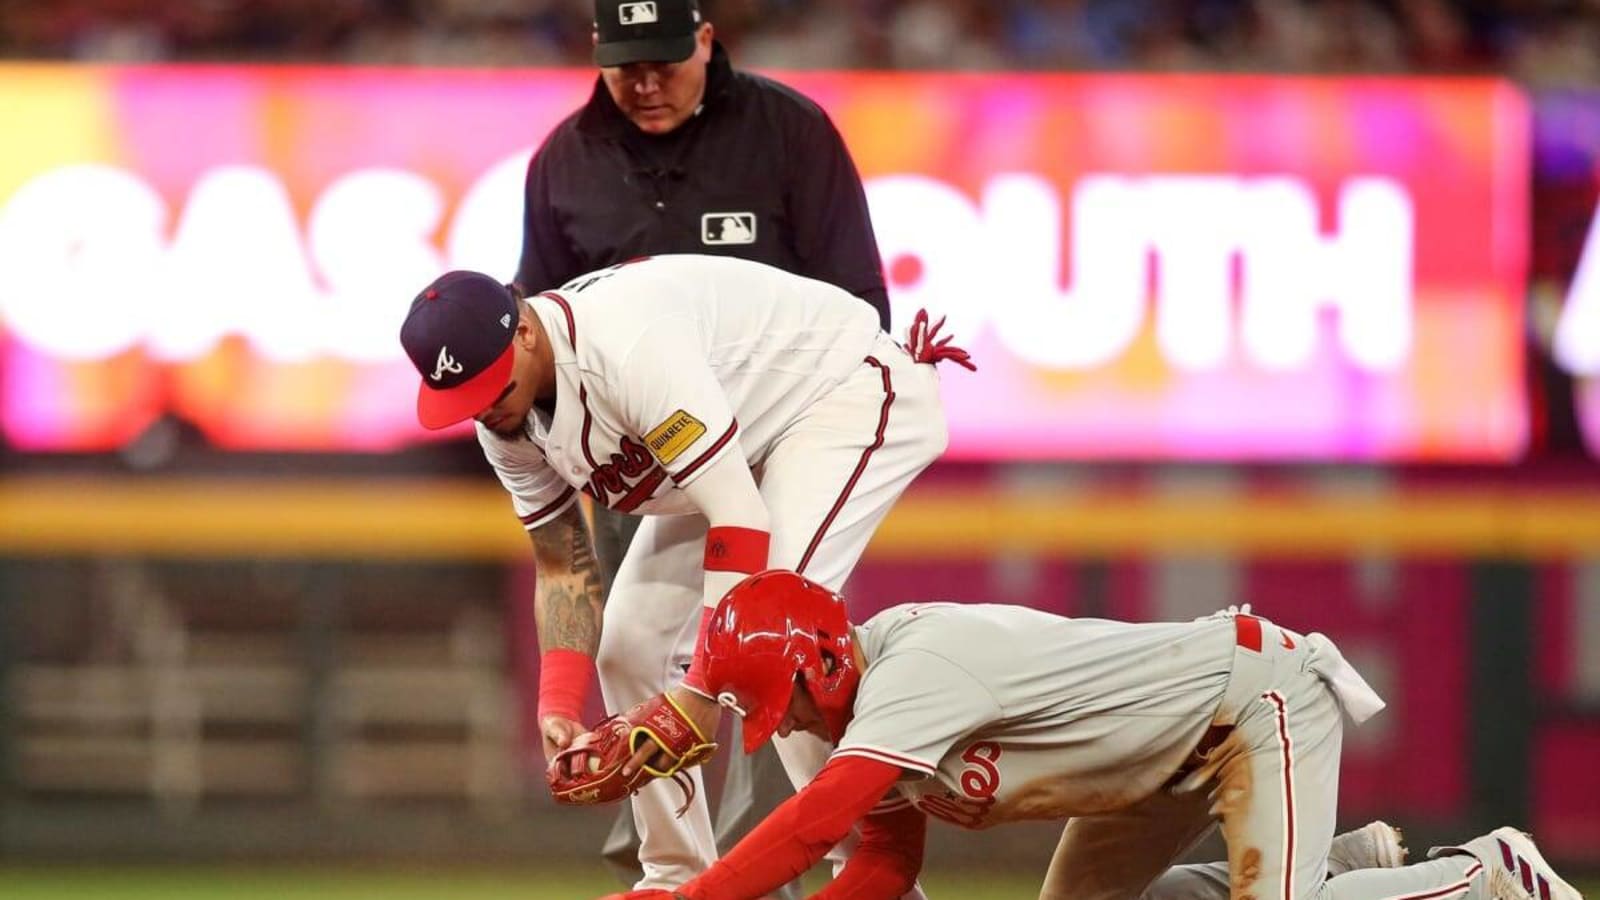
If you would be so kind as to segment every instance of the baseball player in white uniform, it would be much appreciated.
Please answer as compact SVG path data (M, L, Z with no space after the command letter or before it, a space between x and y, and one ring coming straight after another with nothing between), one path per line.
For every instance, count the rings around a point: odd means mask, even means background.
M584 275L556 290L522 300L489 276L466 271L444 274L414 300L400 337L419 374L418 419L432 429L475 418L480 442L533 542L537 568L536 619L542 654L539 721L550 757L584 735L578 720L596 666L607 710L625 709L670 689L672 702L707 734L714 734L721 709L699 683L704 677L694 652L712 607L741 578L772 565L795 569L828 586L841 586L881 520L912 479L943 452L948 438L933 363L948 358L971 368L964 351L935 340L921 315L905 347L881 332L875 310L839 288L752 261L686 254L646 258ZM693 801L681 819L674 814L682 798L671 783L655 782L631 798L642 842L643 887L678 886L703 870L717 857L699 771L691 770ZM614 509L646 516L604 605L578 493ZM827 757L825 743L799 735L778 748L793 782L803 785Z
M821 773L707 872L670 892L634 892L628 897L728 900L757 897L806 868L858 821L862 838L849 862L819 897L886 898L897 896L920 869L927 816L978 829L1027 818L1067 821L1041 890L1041 898L1231 897L1282 900L1311 897L1423 900L1582 900L1544 861L1528 836L1506 827L1459 846L1438 848L1421 864L1329 874L1343 714L1361 722L1384 705L1324 635L1295 632L1241 610L1183 623L1135 623L1065 618L1017 606L928 603L893 607L852 630L837 594L792 572L773 571L743 581L720 604L706 633L707 687L743 715L747 750L772 736L806 730L837 744ZM1226 865L1168 867L1219 824L1229 852Z

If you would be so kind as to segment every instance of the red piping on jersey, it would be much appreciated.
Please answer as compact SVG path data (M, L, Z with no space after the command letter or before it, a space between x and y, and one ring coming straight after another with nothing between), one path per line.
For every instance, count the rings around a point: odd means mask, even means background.
M891 765L928 774L933 774L937 771L936 766L930 765L924 761L874 748L858 747L853 747L835 751L834 756L858 756Z
M1465 874L1464 879L1450 885L1426 892L1402 895L1392 900L1432 900L1453 894L1467 891L1471 885L1471 879L1482 869L1482 864L1475 861Z
M1284 799L1285 829L1282 893L1283 900L1294 900L1295 851L1295 837L1296 831L1293 768L1294 762L1291 738L1288 729L1286 699L1276 691L1269 691L1262 696L1275 706L1277 729L1281 751L1282 787Z
M644 502L651 498L656 489L666 478L666 472L659 465L651 470L634 486L614 504L610 504L612 509L624 513L631 512Z
M679 472L671 476L675 484L681 484L718 452L734 437L738 429L738 423L735 419L726 431L710 448Z
M583 454L591 469L596 470L600 468L589 449L589 436L591 428L592 416L587 405L586 389L580 381L580 403L584 410L581 446ZM569 304L564 297L557 293L548 291L539 295L558 304L566 320L569 332L569 342L576 353L576 331L575 320Z
M580 403L584 411L581 433L580 446L584 456L590 467L592 472L600 469L600 465L595 459L591 452L589 444L592 420L592 415L587 405L587 397L586 388L580 384Z
M555 500L531 514L518 517L522 524L526 527L530 527L543 518L553 513L568 502L576 489L568 485L566 490Z
M558 293L546 291L539 295L555 302L562 308L569 330L569 342L576 351L576 335L575 320L569 305L565 298Z
M914 808L914 804L902 797L891 800L885 800L874 806L870 814L875 815L883 813L892 812L908 808Z
M885 395L875 436L874 442L865 448L855 469L830 510L815 533L794 570L802 575L823 537L846 502L869 462L873 452L883 445L890 412L895 396L892 386L890 370L873 356L867 356L864 361L880 370Z

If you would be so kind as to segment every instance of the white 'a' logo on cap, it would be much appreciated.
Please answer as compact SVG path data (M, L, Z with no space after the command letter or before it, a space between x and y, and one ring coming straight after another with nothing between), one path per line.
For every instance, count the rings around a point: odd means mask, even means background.
M658 16L657 3L647 0L647 2L632 2L619 4L618 14L620 25L637 25L654 23L658 22Z
M460 374L463 370L461 364L448 354L447 347L442 346L438 356L435 369L431 376L433 381L440 381L445 373Z

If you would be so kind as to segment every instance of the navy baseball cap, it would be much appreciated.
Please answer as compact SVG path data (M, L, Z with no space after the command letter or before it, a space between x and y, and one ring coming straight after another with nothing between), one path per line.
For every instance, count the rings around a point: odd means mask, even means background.
M596 0L594 22L597 41L594 51L594 60L600 67L612 67L641 62L680 62L694 53L698 28L702 20L697 0Z
M486 275L468 271L451 271L437 278L413 300L399 336L407 355L422 377L417 400L418 421L427 429L440 429L476 416L496 401L509 383L515 355L513 343L519 316L518 301L504 285Z

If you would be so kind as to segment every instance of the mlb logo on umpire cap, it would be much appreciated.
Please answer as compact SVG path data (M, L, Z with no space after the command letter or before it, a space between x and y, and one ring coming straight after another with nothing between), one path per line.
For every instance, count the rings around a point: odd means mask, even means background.
M623 25L639 25L659 22L656 2L633 2L631 3L622 3L618 8L618 15L619 23Z
M595 0L595 63L602 67L614 67L643 62L680 62L695 53L698 28L702 22L697 0Z
M515 357L514 338L519 316L518 301L505 286L484 274L454 270L437 278L414 299L399 334L403 348L421 377L417 403L418 420L426 428L439 429L473 417L494 403L509 383Z
M702 215L702 243L706 245L746 245L756 243L757 217L753 212L713 212Z

